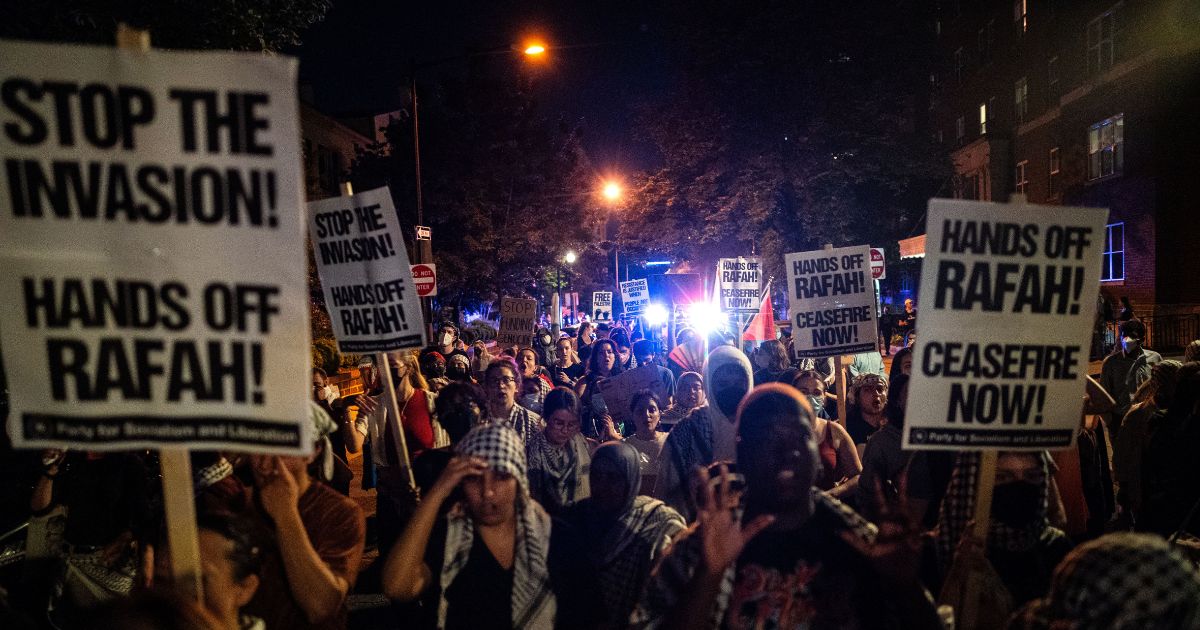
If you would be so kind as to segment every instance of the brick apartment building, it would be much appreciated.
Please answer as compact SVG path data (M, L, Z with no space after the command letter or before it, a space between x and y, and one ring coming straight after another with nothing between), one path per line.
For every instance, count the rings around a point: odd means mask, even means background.
M316 200L339 195L341 182L345 180L356 153L356 147L370 145L373 140L345 124L318 111L310 105L302 101L300 107L304 176L307 200Z
M1200 313L1200 4L1193 0L998 0L964 1L940 1L935 25L940 59L930 76L932 133L950 151L956 171L951 193L958 198L1005 201L1012 192L1024 193L1030 203L1109 207L1110 213L1104 249L1101 292L1111 301L1128 295L1138 316L1179 327L1180 313ZM1200 316L1187 315L1192 330Z

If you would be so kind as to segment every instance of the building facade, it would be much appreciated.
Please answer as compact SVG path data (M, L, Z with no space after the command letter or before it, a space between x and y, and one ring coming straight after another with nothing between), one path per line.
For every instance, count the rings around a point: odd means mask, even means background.
M1194 174L1200 158L1200 3L1184 0L1001 0L973 2L948 0L940 3L935 29L941 58L929 77L933 95L930 106L934 135L951 154L956 172L950 193L959 198L1005 201L1012 192L1023 193L1030 203L1104 207L1111 209L1104 242L1101 293L1109 300L1129 296L1139 317L1152 317L1200 311L1200 267L1193 244L1200 238L1200 208Z
M301 127L304 173L307 199L314 200L340 195L340 182L347 180L348 172L356 156L356 147L367 147L374 141L350 127L320 112L302 101L300 105Z

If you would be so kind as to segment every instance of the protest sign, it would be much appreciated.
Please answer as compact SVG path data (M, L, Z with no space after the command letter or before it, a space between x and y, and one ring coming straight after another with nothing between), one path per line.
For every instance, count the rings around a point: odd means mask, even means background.
M721 310L727 312L757 312L760 307L763 283L762 262L758 257L719 258L717 272L717 282Z
M602 322L611 321L612 317L612 303L613 293L609 291L593 291L592 306L593 313L591 318L595 321Z
M321 279L326 306L340 351L350 353L371 353L423 347L425 343L420 303L390 192L384 187L350 196L335 197L308 204L311 237L317 268Z
M637 393L648 389L656 393L662 401L667 400L666 385L663 381L656 365L647 365L626 371L614 377L600 381L597 386L610 413L615 421L629 427L635 426L630 404Z
M310 352L294 59L239 53L134 51L94 47L5 42L0 44L0 152L6 185L0 195L0 330L11 401L9 432L18 448L70 447L105 450L183 446L195 448L302 454L311 451L311 424L307 420Z
M1010 451L1070 447L1080 420L1107 213L1105 209L994 203L933 199L929 203L919 329L908 396L904 441L905 448L943 450L1003 448Z
M869 249L866 245L787 254L784 261L788 271L789 315L792 323L795 354L799 357L830 357L869 351L877 347L874 288L870 278Z
M501 315L497 339L497 343L501 345L516 345L522 347L530 347L537 313L537 301L533 299L512 298L504 297L501 303Z
M623 281L619 283L624 307L625 314L637 314L643 312L646 306L648 306L650 299L647 280L643 278L627 281Z

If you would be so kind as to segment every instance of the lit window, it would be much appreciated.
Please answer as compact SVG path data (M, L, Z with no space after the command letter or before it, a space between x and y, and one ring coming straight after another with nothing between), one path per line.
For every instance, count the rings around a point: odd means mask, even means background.
M1058 146L1049 150L1049 194L1053 196L1060 193L1061 161L1060 153Z
M1123 169L1123 113L1105 120L1091 126L1088 131L1088 179L1093 180L1121 173Z
M1047 63L1047 97L1052 105L1057 105L1060 95L1058 67L1058 56L1050 58Z
M1014 0L1014 23L1020 28L1022 32L1026 32L1028 29L1028 11L1027 0Z
M979 132L982 136L987 133L988 112L988 107L986 103L981 103L979 106Z
M1026 77L1022 77L1015 82L1015 109L1018 122L1024 122L1028 113L1028 83Z
M1024 194L1027 193L1028 185L1027 170L1028 160L1017 162L1015 173L1015 186L1016 192Z
M1124 227L1123 222L1106 225L1106 234L1102 260L1101 281L1116 281L1125 279L1124 258Z
M1089 75L1095 75L1112 67L1115 59L1119 58L1118 43L1118 30L1117 13L1121 5L1117 5L1098 17L1090 21L1087 26L1087 54Z

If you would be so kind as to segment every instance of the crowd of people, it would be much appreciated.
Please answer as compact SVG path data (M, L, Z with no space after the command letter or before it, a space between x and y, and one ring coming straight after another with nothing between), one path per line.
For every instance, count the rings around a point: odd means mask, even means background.
M887 368L879 350L843 358L793 360L788 335L750 348L727 336L682 330L669 346L623 326L583 322L572 336L539 327L531 348L465 343L456 324L442 325L431 348L388 354L385 366L366 356L357 365L363 393L339 396L326 372L314 368L309 418L318 439L309 458L193 451L191 456L203 579L203 601L192 602L173 585L155 453L5 452L4 527L27 521L24 561L1 569L0 626L18 628L145 627L247 629L355 627L348 600L354 591L382 592L390 603L392 628L1200 628L1200 537L1200 479L1191 457L1200 436L1200 340L1174 361L1142 346L1147 330L1136 318L1121 322L1120 344L1088 383L1076 447L1061 452L999 452L987 528L972 522L983 464L979 453L912 452L901 448L908 393L916 319L911 303L893 325L901 344ZM635 369L652 370L654 385L622 401L606 395L605 381ZM372 520L350 495L355 483L377 496ZM348 462L355 453L364 461L356 480ZM849 382L844 401L836 401L838 379ZM367 546L378 552L370 568L362 560Z

